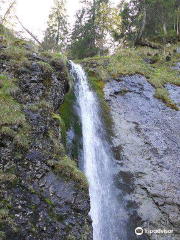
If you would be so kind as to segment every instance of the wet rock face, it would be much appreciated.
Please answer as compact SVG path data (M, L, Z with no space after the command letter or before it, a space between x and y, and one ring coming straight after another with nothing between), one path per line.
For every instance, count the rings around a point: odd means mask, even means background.
M133 187L124 195L129 206L132 202L138 206L134 209L141 219L142 226L152 229L173 229L174 233L169 235L163 234L153 234L149 236L150 239L175 240L180 239L180 234L179 230L180 222L180 186L180 120L180 112L171 109L167 107L159 100L153 97L154 91L153 87L146 81L145 77L137 75L122 77L120 81L110 80L106 85L104 90L106 98L110 107L113 123L113 129L114 133L113 140L113 146L119 154L119 163L120 179L124 174L128 175ZM179 91L179 87L167 86L168 89L171 88L170 93L174 101ZM129 217L133 219L133 214L131 215L132 210Z
M61 134L61 128L58 122L53 118L53 114L60 106L69 87L68 80L68 76L62 67L62 63L54 68L50 71L39 64L39 56L32 54L29 64L17 69L8 62L2 61L0 63L1 73L18 79L18 93L15 94L15 99L20 105L28 126L27 133L29 144L29 148L25 150L17 147L11 135L3 135L0 127L0 181L1 185L0 192L0 207L3 211L0 210L0 238L8 240L34 240L41 239L45 240L76 239L92 239L91 219L88 215L90 206L88 193L77 185L75 180L57 174L52 167L48 165L47 161L61 161L65 153L62 147ZM19 125L10 126L15 131L23 127Z

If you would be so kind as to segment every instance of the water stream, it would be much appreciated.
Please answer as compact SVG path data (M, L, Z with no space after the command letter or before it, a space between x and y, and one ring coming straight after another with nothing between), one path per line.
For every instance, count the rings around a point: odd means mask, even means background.
M114 181L114 174L115 170L113 154L106 136L106 131L102 119L102 115L98 98L91 88L88 82L88 79L82 67L70 61L71 69L71 74L74 79L75 85L75 93L80 110L80 117L82 126L83 142L83 169L89 183L89 190L91 205L90 215L93 222L93 240L127 240L126 231L127 216L124 209L123 202L119 200L119 191L115 188Z

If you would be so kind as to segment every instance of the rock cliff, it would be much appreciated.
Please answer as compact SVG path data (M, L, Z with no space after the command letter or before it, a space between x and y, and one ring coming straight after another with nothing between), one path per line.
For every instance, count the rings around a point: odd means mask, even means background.
M105 115L110 114L112 120L107 122L107 126L111 128L112 145L117 162L118 169L115 178L115 182L120 191L124 192L123 198L126 203L127 211L129 219L128 239L147 239L176 240L180 239L179 230L180 219L179 214L180 209L179 188L180 183L179 179L180 173L180 125L179 120L180 116L179 107L180 80L179 75L179 57L178 52L174 48L173 53L169 50L163 55L148 49L139 49L121 50L113 56L107 57L98 57L83 60L82 64L86 69L88 75L92 86L96 91L100 99L106 110ZM153 230L173 230L172 234L144 234L138 238L134 232L136 227L141 227ZM171 60L167 62L167 56L171 56Z
M0 46L0 186L0 239L13 240L19 239L34 240L41 239L45 240L76 239L92 239L91 221L88 215L89 207L88 185L84 176L78 169L76 163L67 156L62 141L62 136L63 126L61 117L56 113L63 101L65 93L69 91L70 81L67 59L59 54L39 53L28 43L15 38L4 33L4 29L1 29Z

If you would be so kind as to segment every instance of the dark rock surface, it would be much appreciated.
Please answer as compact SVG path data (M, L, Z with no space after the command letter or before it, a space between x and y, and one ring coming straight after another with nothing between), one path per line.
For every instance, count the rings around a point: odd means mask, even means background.
M91 219L88 215L90 206L88 192L82 189L76 184L76 180L62 176L54 171L53 167L48 165L47 161L61 161L65 154L61 139L61 127L57 121L53 118L53 114L59 107L64 100L64 96L69 88L67 68L64 63L56 61L52 63L51 70L48 62L48 68L37 61L44 60L37 54L29 54L30 57L23 63L1 60L4 59L1 54L0 66L1 74L18 79L17 84L18 91L15 94L15 99L20 105L22 111L25 116L28 127L27 134L29 143L29 147L25 149L18 148L13 140L12 136L4 136L0 127L0 233L0 239L13 240L37 240L92 239ZM19 125L14 125L10 128L16 132L23 127Z
M104 90L106 99L110 107L113 123L113 127L114 135L112 140L114 148L119 155L119 171L121 177L126 176L127 183L131 185L131 189L126 188L127 193L125 196L127 203L135 206L129 217L133 219L134 211L136 211L141 220L141 226L154 230L159 229L173 230L173 234L154 234L149 235L148 239L169 240L176 240L180 239L180 172L180 112L171 109L167 107L159 100L154 98L154 89L146 80L143 76L136 75L130 76L122 77L120 81L111 80L107 82ZM179 87L167 86L171 96L174 101L178 101Z

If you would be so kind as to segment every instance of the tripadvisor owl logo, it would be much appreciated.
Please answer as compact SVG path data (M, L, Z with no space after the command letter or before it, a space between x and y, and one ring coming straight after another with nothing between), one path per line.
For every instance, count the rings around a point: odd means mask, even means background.
M143 233L143 229L141 227L137 227L135 230L136 235L142 235Z

